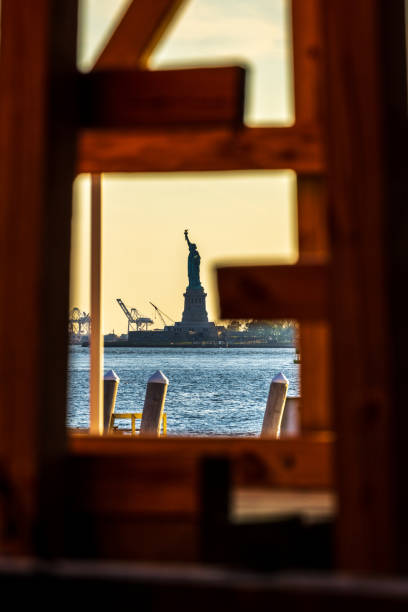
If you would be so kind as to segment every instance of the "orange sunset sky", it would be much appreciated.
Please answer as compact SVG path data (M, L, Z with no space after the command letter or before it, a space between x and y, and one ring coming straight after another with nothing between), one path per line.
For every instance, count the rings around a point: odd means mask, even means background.
M210 319L217 319L217 300L213 271L216 264L262 261L294 262L297 257L295 176L292 172L261 172L175 174L104 174L103 179L103 333L127 331L127 322L115 299L121 297L129 307L135 307L144 315L153 317L152 301L175 320L180 320L183 307L183 293L187 284L187 249L183 233L188 227L191 240L197 243L201 258L201 280L208 294L207 305ZM291 59L288 43L287 1L280 0L189 0L180 12L151 59L151 68L189 65L245 63L250 69L247 88L246 121L252 124L287 124L292 122ZM89 208L90 176L80 175L74 185L71 268L71 305L89 312ZM81 70L88 70L100 47L128 4L128 0L83 0L80 4L80 33L78 45L78 62Z

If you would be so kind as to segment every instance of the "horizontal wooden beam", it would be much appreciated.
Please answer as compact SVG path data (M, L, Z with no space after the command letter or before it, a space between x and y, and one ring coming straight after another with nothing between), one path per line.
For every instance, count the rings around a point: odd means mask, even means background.
M290 487L327 489L332 487L332 462L333 440L330 434L322 433L313 435L306 435L299 439L189 438L172 437L155 439L105 437L101 438L85 436L70 438L70 464L77 479L75 486L79 492L80 479L87 491L87 503L98 509L108 511L124 510L142 512L195 512L197 502L198 472L199 463L204 457L221 456L230 458L232 463L232 479L235 486L269 487L286 488Z
M310 128L290 127L286 128L270 127L272 128L214 129L195 129L193 136L190 130L165 130L159 131L137 130L130 131L120 130L84 130L79 134L78 145L78 161L77 172L173 172L206 171L261 170L289 169L306 174L316 174L325 171L325 159L318 127Z
M325 320L328 315L328 270L326 264L299 264L286 266L257 266L223 267L217 269L220 304L220 318L290 319L307 320Z
M138 0L133 0L122 19L96 61L93 70L145 67L149 57L184 0L154 0L154 2L142 2Z
M154 71L141 70L125 71L105 71L79 75L79 110L81 127L112 128L135 128L139 127L157 129L179 126L187 127L196 126L229 126L237 127L242 125L245 93L245 69L240 67L217 67Z
M70 554L122 559L197 561L202 553L199 548L200 520L203 509L203 475L204 461L208 462L212 457L229 459L231 482L230 492L236 493L241 487L256 487L259 495L263 490L295 488L305 493L305 504L312 488L324 494L333 486L332 470L333 439L329 433L316 436L305 436L300 439L200 438L119 438L115 436L100 438L80 437L71 439L64 486L70 519L67 525ZM214 483L212 502L227 499L229 485L225 481L226 490L220 490L220 483ZM236 496L231 499L230 511L235 520L240 515ZM269 517L273 509L276 505L269 503Z

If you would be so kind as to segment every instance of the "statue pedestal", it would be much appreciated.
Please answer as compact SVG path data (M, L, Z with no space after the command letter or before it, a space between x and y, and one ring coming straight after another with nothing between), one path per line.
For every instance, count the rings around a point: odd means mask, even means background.
M181 322L175 323L174 328L175 333L184 333L193 332L203 334L205 338L213 339L217 338L217 331L214 323L208 321L208 315L206 309L206 299L207 295L202 287L187 287L184 297L184 309Z
M202 287L193 288L187 287L186 291L183 295L185 300L181 324L191 325L192 324L208 324L208 315L206 309L206 299L207 295Z

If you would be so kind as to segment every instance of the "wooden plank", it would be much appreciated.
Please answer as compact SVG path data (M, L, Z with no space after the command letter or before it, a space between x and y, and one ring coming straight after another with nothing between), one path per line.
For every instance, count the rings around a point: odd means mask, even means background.
M270 490L264 489L252 488L234 488L231 493L231 521L238 523L253 522L269 520L274 517L279 518L297 513L305 520L316 519L333 519L336 513L336 496L332 491L322 490L308 490L286 489L280 490L276 489Z
M218 286L220 303L220 317L227 319L237 318L276 319L321 320L328 317L328 267L323 264L300 264L288 266L257 266L223 267L217 269Z
M327 322L304 322L300 325L301 365L301 388L302 397L301 416L302 430L309 429L314 430L318 429L327 430L333 427L330 403L330 379L329 327ZM329 241L328 230L327 193L326 180L322 177L314 177L298 176L297 184L298 202L299 262L306 263L311 261L325 263L329 258Z
M331 302L333 372L333 407L338 436L336 462L340 509L338 523L337 546L339 567L349 571L389 573L395 570L397 534L393 508L393 486L395 475L392 463L392 406L391 401L390 338L386 297L388 285L385 273L386 252L384 241L384 225L389 212L384 190L383 125L380 36L382 19L379 0L334 0L323 4L327 45L329 184L332 248L330 284Z
M122 19L96 61L93 70L108 70L122 68L145 68L149 57L182 4L182 0L154 0L154 2L140 2L140 0L133 0Z
M408 343L408 332L405 320L405 300L401 298L401 279L405 277L408 264L407 258L408 230L406 201L408 201L407 158L407 141L408 125L406 108L408 107L406 41L406 3L402 0L398 0L391 4L384 2L380 5L381 15L381 36L383 49L381 58L382 76L382 96L386 126L385 143L386 159L385 163L387 206L385 222L387 262L387 289L389 300L392 347L391 352L392 366L391 375L393 420L394 418L394 461L393 472L395 487L395 496L398 570L403 574L408 573L408 527L406 518L408 511L408 495L406 480L408 415L406 408L406 399L408 395L408 378L406 374L406 351Z
M325 117L325 111L324 107L325 99L323 83L324 75L324 36L321 12L322 0L292 0L292 24L293 54L295 118L297 124L322 124Z
M200 518L203 508L202 485L202 461L231 462L231 475L234 486L248 486L268 489L294 487L304 491L329 489L332 483L331 473L332 439L328 434L293 440L194 438L171 438L149 439L145 438L87 437L71 438L69 459L64 483L69 512L67 554L83 554L108 558L155 560L197 561L200 557ZM222 488L210 499L217 515L219 498L225 499L229 493Z
M330 252L330 243L328 227L328 211L326 178L322 176L305 176L299 172L297 183L299 252L299 260L306 263L309 261L319 262L323 263L328 261Z
M0 385L0 451L3 488L11 509L5 517L7 504L1 504L1 549L26 554L43 554L58 550L60 534L61 463L65 448L65 409L67 356L66 352L68 301L71 198L75 151L76 16L77 6L74 0L58 3L52 0L29 2L22 0L3 0L1 8L0 103L0 295L0 331L2 346L0 362L5 384Z
M324 72L324 37L321 10L321 0L292 0L292 25L296 125L322 123L325 117ZM301 422L302 430L329 429L332 425L329 403L329 330L326 322L302 322L300 329L302 362L301 369L302 402L301 411ZM326 262L329 256L329 243L327 213L327 191L325 177L298 175L297 180L298 207L299 262L317 261Z
M129 71L107 71L84 74L79 76L80 102L80 122L83 127L160 129L171 126L224 126L237 127L242 125L243 119L245 88L245 69L240 67L217 67L154 71L139 70Z
M150 512L159 512L169 510L173 512L193 511L197 504L195 486L199 461L204 457L221 456L232 459L232 482L238 486L288 487L311 488L330 488L332 484L331 466L332 438L330 434L310 434L298 439L289 439L193 438L173 438L147 439L139 438L125 439L112 436L101 439L93 437L70 437L71 465L83 465L77 472L85 486L95 487L94 499L100 500L101 508L119 509L124 503L128 509ZM127 486L120 492L115 478L128 483L132 482L131 491L145 490L139 497L132 494ZM84 474L93 472L99 484L91 485L91 480ZM106 495L107 487L114 488L118 495ZM156 490L151 497L147 492L151 488ZM89 503L95 504L91 497ZM160 481L160 487L155 486Z
M333 425L330 404L330 380L329 327L327 322L309 322L303 321L300 327L301 363L301 387L302 391L301 420L302 431L307 429L316 430L320 429L325 430L330 429ZM299 263L306 263L311 261L325 263L329 258L329 246L326 178L298 176L297 186L298 200Z
M194 129L194 147L191 146L191 130L186 129L153 131L141 130L81 130L78 141L78 161L77 172L156 172L215 171L291 169L304 174L315 174L325 170L325 158L320 131L314 126L309 128L243 128L238 130L224 129Z
M102 435L104 430L103 385L103 361L104 357L102 327L102 237L103 233L102 224L102 200L101 196L102 184L102 176L94 173L91 177L91 274L90 282L91 290L91 315L90 350L90 375L89 379L90 401L90 432L95 435Z
M330 388L330 368L329 357L330 335L328 322L318 321L320 322L302 322L300 329L301 375L301 392L302 398L300 410L301 432L310 431L329 430L333 428L333 422L331 413L329 392Z

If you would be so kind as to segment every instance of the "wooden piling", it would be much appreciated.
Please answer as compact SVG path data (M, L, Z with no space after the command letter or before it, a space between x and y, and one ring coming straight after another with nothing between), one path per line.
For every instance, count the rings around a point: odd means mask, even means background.
M261 436L270 436L278 438L280 434L280 428L285 404L287 391L289 382L283 374L280 373L273 378L270 386L269 393L262 426Z
M120 379L117 375L113 370L109 370L105 375L103 380L104 382L103 390L104 396L103 406L104 408L104 433L108 433L111 428L111 421L112 415L114 411L118 387Z
M281 423L281 437L295 437L300 435L300 418L299 409L301 398L299 397L287 397L286 400Z
M158 369L149 379L147 385L140 430L140 436L147 435L159 437L160 433L160 428L164 407L168 384L168 378Z

